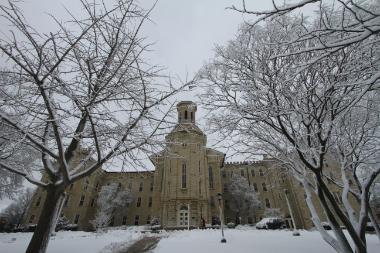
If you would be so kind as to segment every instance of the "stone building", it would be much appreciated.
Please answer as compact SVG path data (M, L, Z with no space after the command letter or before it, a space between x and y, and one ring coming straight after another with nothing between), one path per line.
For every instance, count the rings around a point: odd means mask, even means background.
M225 154L207 147L207 137L196 124L196 117L197 105L190 101L184 101L177 104L178 118L178 123L166 137L166 147L160 152L150 158L155 167L155 171L133 172L108 172L100 169L90 176L75 183L66 190L67 196L66 201L63 206L62 213L72 224L77 224L80 230L93 230L91 223L97 210L97 196L102 186L112 183L117 183L120 189L130 189L134 200L127 207L115 211L111 221L110 226L149 224L153 217L157 217L164 228L197 227L201 224L203 219L209 224L217 222L219 218L219 209L218 194L221 193L223 197L222 205L225 222L256 223L263 217L266 208L278 208L284 217L289 228L294 225L291 218L292 211L297 228L309 228L313 226L308 208L306 204L303 186L286 171L276 164L275 160L265 157L262 161L248 162L224 163ZM257 192L261 202L261 207L254 212L237 219L235 212L228 207L231 200L228 193L228 189L231 182L232 173L238 173L245 178L248 182ZM24 221L25 224L36 224L39 216L42 201L44 201L44 193L41 189L37 189ZM85 155L85 151L78 151L76 163ZM341 204L338 187L336 192L337 201ZM320 206L316 204L318 212L322 213Z

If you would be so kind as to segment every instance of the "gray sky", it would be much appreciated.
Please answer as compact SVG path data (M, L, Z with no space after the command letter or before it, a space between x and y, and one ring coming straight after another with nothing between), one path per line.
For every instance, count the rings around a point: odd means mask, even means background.
M149 62L153 65L159 65L166 68L164 72L182 80L191 79L195 72L199 70L203 64L213 56L213 49L216 44L223 44L234 37L240 24L247 18L237 12L225 8L233 5L241 6L241 0L158 0L150 16L151 22L146 22L143 27L142 35L147 38L147 42L154 43L151 47L152 51L147 54ZM50 14L59 20L69 20L65 7L76 16L80 16L83 10L79 0L24 0L19 5L23 10L26 18L36 29L47 33L55 30L56 26ZM257 0L250 0L248 7L262 10L271 8L271 1ZM174 99L179 100L191 100L197 102L196 95L200 90L195 89L180 94ZM205 123L202 108L198 106L197 118L199 126L204 129ZM139 0L144 9L150 9L154 4L156 0ZM7 0L0 0L3 5ZM209 137L210 145L213 139ZM1 30L6 30L3 26Z
M252 16L246 16L225 8L232 5L241 6L241 0L193 0L189 1L181 0L159 0L151 15L152 22L147 22L143 28L143 35L147 37L148 41L156 43L150 48L153 50L149 56L150 63L161 65L166 67L166 72L183 80L188 76L189 80L197 70L208 60L213 57L213 49L216 44L223 44L234 37L240 24L246 19L252 19ZM64 6L78 16L83 11L78 0L25 0L19 5L24 11L25 16L34 27L41 31L48 32L54 29L55 25L48 13L52 14L58 19L65 20L67 15L64 10ZM270 0L247 0L247 6L249 9L260 10L271 9L272 5ZM177 101L184 100L191 100L196 102L195 94L200 91L195 90L184 92L176 97ZM205 127L205 123L203 119L204 112L202 112L202 108L198 107L198 123L203 130ZM155 1L151 0L141 0L142 6L149 9ZM213 137L209 136L209 143L212 144ZM0 0L0 4L4 4L7 0ZM0 202L0 209L5 204ZM282 0L277 2L282 3ZM230 160L237 160L233 158Z

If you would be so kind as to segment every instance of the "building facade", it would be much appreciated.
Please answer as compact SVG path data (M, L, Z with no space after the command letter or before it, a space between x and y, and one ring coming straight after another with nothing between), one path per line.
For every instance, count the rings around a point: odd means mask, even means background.
M166 228L199 227L203 220L208 224L217 223L219 218L219 202L223 210L225 222L238 222L244 224L254 224L264 217L265 210L269 208L279 209L289 227L294 226L291 216L292 213L297 227L307 229L313 226L310 213L306 204L303 186L273 160L265 157L262 161L225 163L225 154L207 147L207 137L196 124L196 117L197 105L190 101L184 101L177 104L178 118L178 123L166 137L166 147L160 152L150 158L155 167L155 171L133 172L110 172L100 169L90 176L75 183L66 190L67 197L61 213L73 224L77 224L80 230L93 230L92 221L97 211L97 197L102 186L117 182L119 189L130 189L134 201L124 208L120 208L113 213L110 226L150 224L152 218L157 218L162 226ZM229 190L233 173L239 173L256 191L261 203L260 207L253 212L244 215L238 214L230 208L231 198ZM35 224L38 220L45 194L41 189L37 189L24 221L25 224ZM78 151L76 163L85 155L85 151ZM339 196L339 189L336 188L337 203L341 203ZM218 194L222 194L224 201L218 202ZM323 213L322 209L316 204L318 212Z

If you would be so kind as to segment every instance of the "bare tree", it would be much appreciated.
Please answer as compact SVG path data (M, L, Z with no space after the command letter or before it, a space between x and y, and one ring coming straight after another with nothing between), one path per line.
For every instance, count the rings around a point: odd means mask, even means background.
M7 207L3 210L2 215L6 217L7 221L7 223L10 229L17 228L21 223L26 211L28 208L31 202L33 194L33 189L32 191L29 187L27 189L21 192L14 202L13 202Z
M262 26L246 24L242 27L236 40L232 41L225 47L217 47L215 59L201 71L208 88L202 98L211 113L211 128L221 133L223 137L230 140L247 153L268 153L289 167L297 178L303 182L307 193L314 191L333 229L334 237L323 230L309 194L308 204L313 216L313 221L326 241L338 252L355 252L348 242L347 237L340 228L340 222L347 227L348 233L354 243L357 252L366 252L365 229L367 216L368 198L362 200L359 220L354 220L341 209L326 183L326 160L336 154L336 131L341 124L341 120L354 110L353 108L372 95L378 87L379 46L377 33L372 33L364 39L338 47L315 48L324 41L318 36L303 36L325 24L319 19L307 25L302 16L289 16L284 13L271 20L267 20ZM368 181L361 185L362 194L366 195L373 179L380 171L376 168ZM329 20L351 22L340 17L335 10L325 14ZM323 39L336 42L340 35L333 33ZM349 124L353 126L355 119L351 118Z
M115 213L119 208L123 208L124 213L127 209L127 205L133 201L133 197L129 189L123 189L116 183L111 183L110 185L106 185L102 187L98 195L97 200L97 212L93 221L91 222L96 230L106 227L109 225Z
M228 8L235 11L256 16L259 18L250 25L254 25L266 20L279 18L284 15L290 14L294 11L301 10L306 7L313 6L317 7L317 15L315 26L311 27L307 27L308 22L306 18L302 18L298 23L306 28L304 32L299 34L292 39L287 41L281 41L284 43L293 43L306 41L312 39L317 39L317 43L309 45L293 53L301 53L313 51L317 51L329 49L326 55L330 54L343 49L353 44L364 41L377 44L376 40L372 40L374 36L380 32L379 21L380 23L380 6L378 1L374 0L361 0L357 1L349 0L345 1L341 0L336 0L332 1L326 0L304 0L278 6L273 0L273 10L257 11L247 9L245 0L242 0L242 8L234 6ZM372 77L378 80L379 74Z
M38 157L37 152L29 146L25 145L22 141L22 136L16 131L0 121L0 162L6 160L8 164L10 164L20 170L30 173L40 164L37 163ZM4 197L13 198L19 194L22 189L23 177L19 175L6 170L0 169L0 200ZM4 82L4 78L1 78L0 82ZM0 88L0 97L2 97L2 93Z
M233 173L231 179L229 186L228 191L225 195L229 195L231 200L229 205L231 209L235 212L235 223L240 225L240 216L248 216L256 211L261 205L260 201L253 186L249 184L247 179L237 173Z
M145 62L143 58L149 45L139 34L142 26L147 19L150 12L142 9L132 0L119 0L111 2L89 2L81 1L84 12L80 18L68 13L71 19L63 22L52 17L57 25L57 32L43 33L32 27L19 8L12 1L0 6L2 20L11 26L11 32L1 31L6 35L0 41L0 48L3 58L7 63L7 68L1 71L1 76L7 76L9 81L1 84L0 123L16 132L21 138L16 141L33 148L40 156L43 166L44 180L37 179L26 171L4 160L0 161L1 169L23 176L30 182L46 190L46 197L36 229L26 252L45 252L49 241L50 235L65 195L65 189L72 183L88 176L111 159L121 156L125 159L136 160L142 154L152 150L169 123L166 119L172 110L173 105L165 101L178 91L170 82L161 81L160 69ZM79 147L88 150L88 155L77 166L72 162L75 152ZM90 159L96 161L89 166L85 166Z

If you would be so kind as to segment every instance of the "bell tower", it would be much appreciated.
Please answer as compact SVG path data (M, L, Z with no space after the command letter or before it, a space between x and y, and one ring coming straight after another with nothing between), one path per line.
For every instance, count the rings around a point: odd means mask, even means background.
M221 192L220 172L224 159L224 154L220 152L206 147L207 137L203 132L196 124L196 117L197 105L191 101L182 101L177 104L178 122L171 132L165 137L166 145L164 149L153 157L152 161L155 166L155 193L152 212L160 219L161 223L164 227L180 228L189 227L198 227L203 218L207 223L211 223L213 219L218 216L218 209L215 203L217 194Z
M182 101L177 104L178 119L178 123L181 124L195 124L195 114L197 110L197 107L195 103L191 101Z

